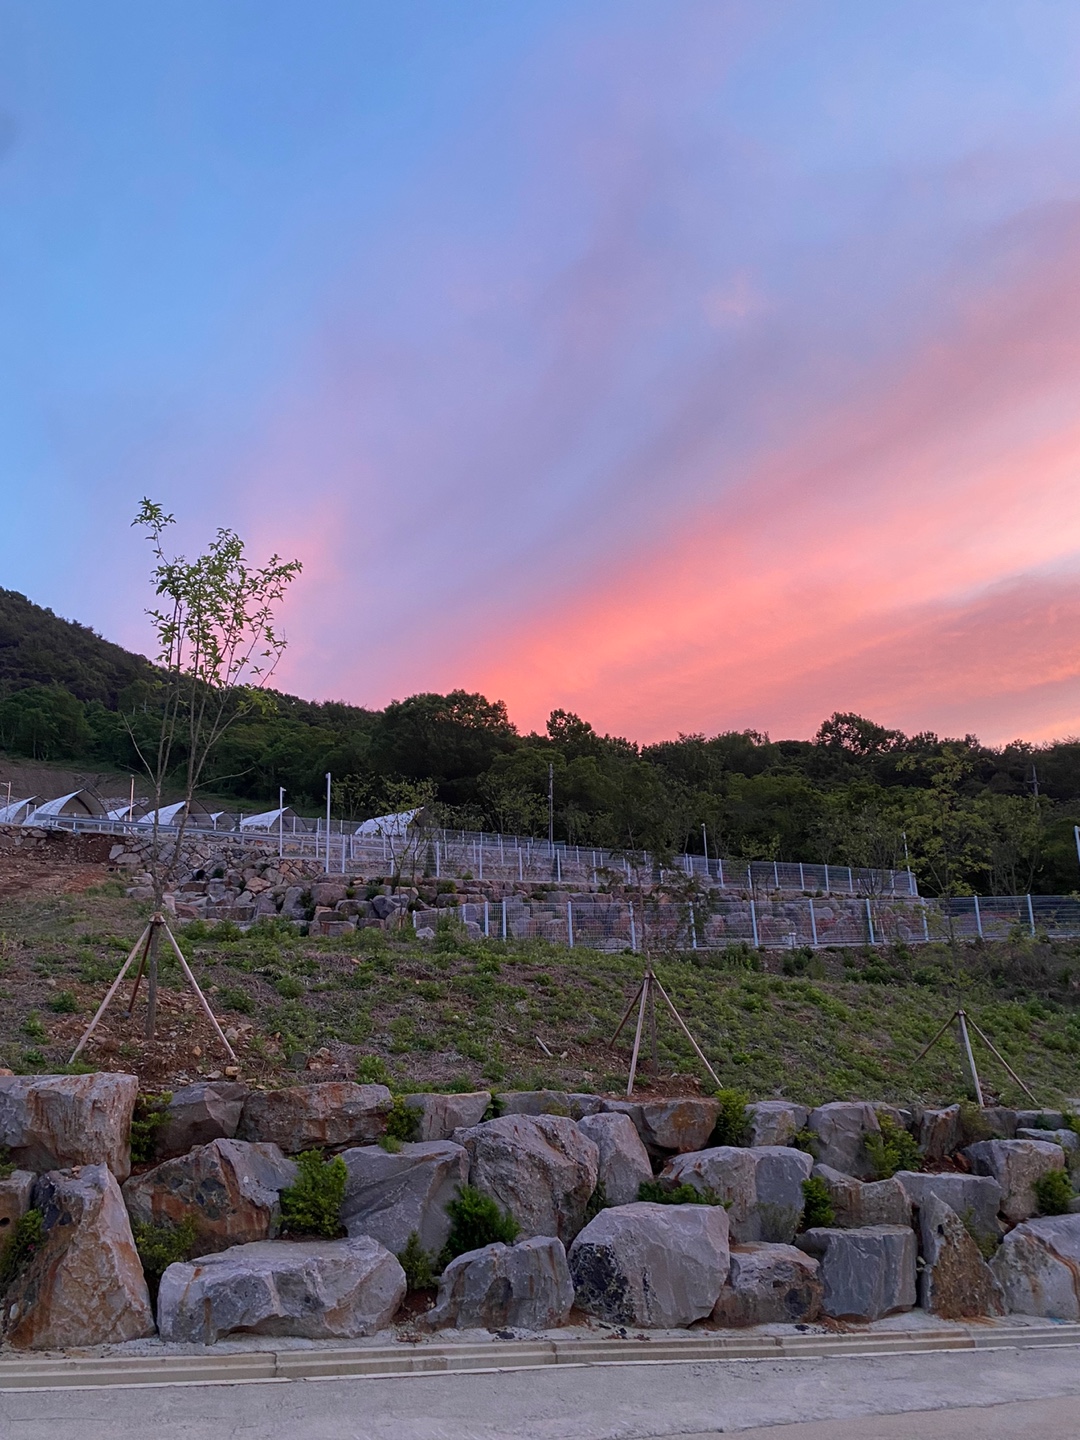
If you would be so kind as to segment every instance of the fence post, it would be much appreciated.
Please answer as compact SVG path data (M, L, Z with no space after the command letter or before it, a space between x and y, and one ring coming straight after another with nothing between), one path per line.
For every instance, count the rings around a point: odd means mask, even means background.
M520 845L518 845L517 852L519 875L519 882L523 882L523 863Z
M722 858L717 857L718 877L719 885L723 888L726 883L724 879Z
M799 864L799 871L800 889L805 891L806 887L805 883L804 866L801 861Z
M755 900L751 897L750 904L750 912L752 924L753 938L754 947L759 947L759 935Z
M930 939L926 909L925 904L922 908L922 916L925 942L928 943Z
M436 879L441 878L440 859L440 844L437 839L435 842L435 871Z
M418 911L414 910L410 913L412 913L412 921L414 932L418 927L418 922L417 918L418 914Z
M848 875L848 885L849 893L854 893L853 875L851 867L847 867Z
M774 888L779 891L780 888L778 870L778 865L775 859L773 863L774 877Z
M870 899L868 895L865 899L865 904L869 938L869 944L872 945L876 944L874 932Z
M1036 933L1031 894L1029 892L1026 897L1030 929L1030 933L1033 939Z
M484 877L483 874L483 840L481 836L478 846L478 878L482 881Z
M812 938L812 945L816 948L818 945L818 939L813 899L811 896L808 902L809 908Z
M629 920L632 953L636 953L637 949L636 930L633 903L629 901Z
M557 883L561 884L562 879L561 872L561 858L558 850L555 850L556 872Z
M982 939L984 938L979 901L977 894L973 897L974 903L974 912L976 923L978 937Z
M824 868L824 889L826 894L830 894L831 892L829 876L829 868L828 863L825 863Z
M484 902L484 930L485 938L488 938L490 934L489 921L489 903L486 899Z
M691 930L692 948L696 951L698 945L694 907L692 902L689 907L689 913Z
M567 907L568 941L570 948L574 948L574 934L572 908L572 902L568 899Z
M505 941L507 938L507 903L505 897L501 900L501 938Z

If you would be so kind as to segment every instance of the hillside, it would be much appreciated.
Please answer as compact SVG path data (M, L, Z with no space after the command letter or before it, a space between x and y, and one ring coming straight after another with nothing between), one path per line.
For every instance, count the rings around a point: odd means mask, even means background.
M631 1037L611 1043L612 1032L641 975L642 957L569 950L536 942L466 941L451 925L431 943L369 929L339 940L307 938L276 924L240 934L233 926L192 924L178 933L252 1081L281 1084L300 1071L312 1078L386 1078L398 1088L591 1089L617 1095L625 1086ZM789 957L786 975L781 960L734 947L726 953L658 956L657 970L726 1085L740 1086L759 1099L779 1093L814 1104L836 1098L950 1102L968 1092L956 1042L941 1045L916 1067L916 1054L961 999L1044 1104L1080 1093L1080 1018L1075 1007L1080 945L1019 943L865 953L849 951ZM123 897L103 866L79 861L0 901L0 1061L19 1071L56 1070L63 1064L145 922L144 907ZM226 1062L172 963L165 964L160 1037L151 1047L142 1042L143 997L130 1020L118 1001L86 1055L91 1067L137 1071L148 1086L168 1088L221 1070ZM660 1081L643 1076L645 1089L691 1091L707 1078L682 1035L661 1015L659 1025ZM1024 1099L996 1062L980 1053L986 1087L1011 1104Z
M292 806L312 814L321 811L326 773L334 775L334 815L352 821L431 800L442 823L454 828L546 835L549 766L554 776L554 836L571 844L667 852L708 850L734 860L772 860L890 868L911 864L924 894L1068 894L1080 883L1072 826L1080 822L1080 740L989 748L972 736L950 740L927 732L909 736L853 714L833 714L811 740L777 740L752 731L688 736L648 746L597 732L584 718L555 709L543 734L519 734L501 702L457 689L448 694L416 694L377 711L338 702L318 703L271 691L258 711L240 715L214 753L205 789L239 808L274 803L282 785ZM0 593L0 745L10 756L81 772L140 772L132 732L153 749L157 718L149 663L9 591Z

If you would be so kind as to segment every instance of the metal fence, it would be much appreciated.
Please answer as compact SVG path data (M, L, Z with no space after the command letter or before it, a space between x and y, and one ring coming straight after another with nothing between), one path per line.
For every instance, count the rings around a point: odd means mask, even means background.
M311 860L333 874L359 869L366 874L391 874L401 865L403 847L411 847L410 861L419 873L445 878L566 884L592 888L611 881L658 883L692 877L703 887L752 897L784 892L865 897L917 897L917 884L911 870L880 870L821 864L762 861L748 863L688 854L677 856L670 867L662 867L646 852L617 851L511 835L430 828L404 842L385 835L358 835L358 823L322 819L263 831L212 828L188 824L186 837L257 846L291 857ZM136 822L77 816L60 816L36 821L34 825L77 832L146 837L150 827ZM159 834L178 835L178 826L159 826Z

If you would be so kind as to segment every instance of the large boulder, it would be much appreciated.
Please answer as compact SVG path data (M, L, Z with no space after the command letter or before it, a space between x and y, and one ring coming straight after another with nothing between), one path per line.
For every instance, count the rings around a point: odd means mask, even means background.
M1003 1314L1005 1309L1001 1286L983 1257L976 1243L955 1211L931 1192L927 1192L920 1203L918 1217L923 1265L918 1277L918 1295L920 1307L945 1319L957 1319L968 1316L991 1316Z
M574 1302L574 1289L562 1241L549 1237L536 1237L510 1246L497 1243L457 1256L444 1270L440 1280L437 1305L424 1319L432 1328L453 1327L501 1330L509 1327L539 1330L565 1325Z
M298 1167L283 1156L277 1145L218 1139L128 1180L123 1189L124 1200L134 1223L177 1226L190 1218L195 1224L196 1245L203 1254L274 1237L280 1222L280 1191L295 1182Z
M752 1146L767 1146L790 1145L798 1133L805 1125L810 1112L808 1107L792 1102L780 1100L753 1102L746 1107L747 1121L747 1143Z
M567 1244L583 1226L586 1207L597 1185L599 1154L597 1145L569 1118L549 1115L534 1116L508 1115L465 1131L461 1139L470 1157L470 1183L509 1210L520 1226L521 1239L540 1235L555 1236Z
M990 1263L990 1267L1002 1288L1007 1309L1012 1312L1066 1321L1080 1321L1080 1213L1038 1218L1018 1225L1008 1233Z
M598 1113L583 1118L577 1122L583 1133L597 1145L599 1154L598 1184L603 1186L606 1203L612 1207L636 1202L641 1184L652 1180L652 1170L648 1154L630 1117L616 1113Z
M745 1326L761 1324L811 1322L820 1314L823 1291L818 1262L794 1246L784 1244L750 1243L731 1247L730 1272L713 1312L713 1321L726 1326Z
M660 1159L672 1154L700 1150L708 1144L719 1114L719 1102L711 1099L684 1098L673 1100L639 1101L604 1100L601 1105L602 1113L625 1113L631 1118L650 1154Z
M1038 1201L1033 1187L1036 1180L1053 1170L1065 1168L1065 1154L1059 1145L1042 1141L1013 1139L976 1142L964 1151L974 1173L994 1178L1001 1187L1001 1213L1008 1222L1016 1224L1037 1213Z
M36 1177L32 1171L15 1170L0 1181L0 1251L22 1216L30 1208L32 1192Z
M0 1144L19 1167L38 1172L84 1165L105 1164L121 1183L130 1172L130 1125L138 1089L136 1076L101 1072L84 1075L56 1076L0 1076Z
M240 1139L277 1144L285 1154L296 1154L308 1149L338 1149L374 1142L384 1133L386 1117L393 1105L391 1091L384 1085L363 1085L350 1082L326 1082L318 1084L254 1093L245 1101L237 1134Z
M300 1242L262 1241L168 1267L161 1280L158 1302L159 1329L163 1340L211 1344L231 1332L269 1336L297 1336L312 1339L353 1338L372 1334L388 1326L406 1293L405 1275L396 1258L369 1236L339 1240Z
M899 1179L893 1177L878 1181L861 1181L825 1165L816 1164L812 1173L826 1185L834 1212L834 1225L839 1228L858 1228L870 1225L908 1225L911 1221L911 1201Z
M166 1110L164 1120L157 1133L155 1151L157 1158L164 1159L184 1154L197 1146L205 1145L218 1138L233 1139L236 1135L244 1103L249 1091L247 1085L234 1081L200 1081L177 1090L172 1095Z
M106 1165L100 1164L47 1173L36 1181L32 1201L43 1217L43 1242L4 1294L5 1340L15 1348L56 1348L115 1343L150 1336L154 1330L153 1314L142 1266L134 1246L130 1224L117 1181Z
M921 1110L918 1115L917 1136L921 1153L927 1161L939 1161L954 1152L960 1142L960 1106L957 1104L949 1107L936 1109L928 1108Z
M438 1255L449 1236L450 1220L445 1208L456 1196L459 1187L468 1182L469 1158L465 1148L447 1141L406 1143L394 1154L376 1146L358 1147L341 1154L349 1175L340 1217L350 1237L368 1234L395 1254L402 1250L414 1230L425 1249Z
M673 1157L664 1168L660 1179L672 1188L685 1183L727 1207L732 1239L739 1244L755 1241L791 1243L799 1224L804 1206L803 1183L810 1175L814 1160L806 1152L783 1146L745 1147L724 1146Z
M727 1214L722 1207L709 1205L673 1205L640 1202L603 1211L581 1232L570 1249L569 1260L578 1306L613 1324L661 1328L686 1326L712 1313L729 1272L730 1258Z
M470 1128L480 1123L491 1101L490 1091L478 1091L459 1094L432 1094L420 1093L403 1096L404 1102L418 1116L414 1139L419 1142L448 1140L458 1128Z
M1070 1128L1049 1129L1030 1127L1018 1127L1016 1138L1052 1143L1060 1146L1065 1153L1066 1163L1071 1169L1075 1169L1080 1161L1080 1135Z
M875 1172L864 1145L867 1134L881 1132L875 1106L862 1102L831 1102L811 1111L806 1126L815 1136L814 1146L815 1158L819 1163L860 1179L872 1179Z
M993 1177L956 1173L922 1173L901 1171L893 1178L902 1185L907 1196L914 1205L921 1207L929 1196L933 1196L951 1208L977 1237L995 1240L1001 1235L998 1214L1001 1202L1001 1187Z
M820 1260L823 1288L823 1313L833 1318L857 1321L872 1321L893 1313L913 1308L916 1302L917 1247L914 1231L908 1226L879 1225L858 1229L812 1228L798 1237L798 1248Z

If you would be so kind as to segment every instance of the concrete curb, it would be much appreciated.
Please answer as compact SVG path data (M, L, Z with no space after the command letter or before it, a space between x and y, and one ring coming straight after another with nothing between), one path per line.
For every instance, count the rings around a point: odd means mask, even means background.
M1080 1324L1047 1322L1028 1326L957 1325L929 1331L886 1331L834 1334L740 1336L729 1332L641 1341L616 1338L494 1342L474 1344L401 1344L369 1347L347 1346L318 1350L271 1350L240 1353L148 1356L50 1357L7 1356L0 1359L0 1391L117 1386L126 1387L255 1383L366 1377L379 1378L529 1369L544 1366L600 1366L696 1363L867 1356L923 1352L1080 1346Z

